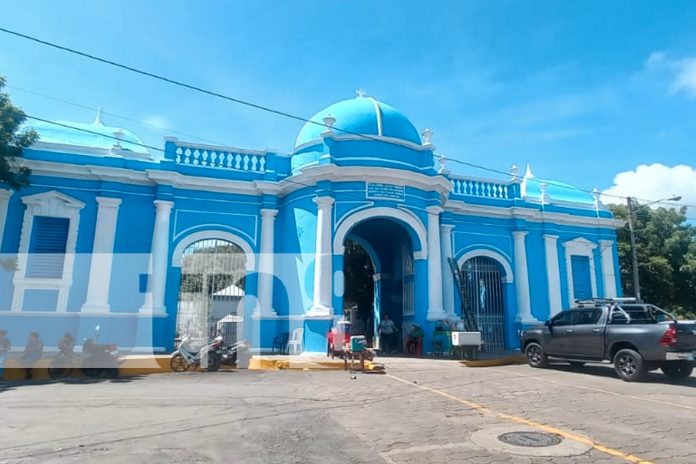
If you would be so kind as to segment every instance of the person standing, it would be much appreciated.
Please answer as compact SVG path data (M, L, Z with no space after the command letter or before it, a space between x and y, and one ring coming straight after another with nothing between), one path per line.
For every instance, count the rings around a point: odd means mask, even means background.
M384 353L390 353L394 351L394 335L396 331L396 327L393 321L390 319L388 314L385 314L379 325L379 330L381 338L383 342L384 348Z
M37 332L31 332L30 334L21 359L22 364L25 366L25 379L30 379L31 377L32 367L35 362L41 359L43 352L43 342L41 341Z
M10 339L6 336L7 332L6 330L0 330L0 356L1 356L11 351L11 343Z

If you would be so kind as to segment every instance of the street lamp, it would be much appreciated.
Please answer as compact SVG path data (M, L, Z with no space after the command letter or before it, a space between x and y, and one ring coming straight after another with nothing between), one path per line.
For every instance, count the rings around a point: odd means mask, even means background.
M639 277L637 252L633 219L635 213L633 207L633 203L635 200L631 197L627 197L628 219L632 258L632 268L634 288L635 297L638 303L642 301ZM645 204L642 206L649 206L656 203L672 201L680 201L682 197L674 194L672 197L654 201Z

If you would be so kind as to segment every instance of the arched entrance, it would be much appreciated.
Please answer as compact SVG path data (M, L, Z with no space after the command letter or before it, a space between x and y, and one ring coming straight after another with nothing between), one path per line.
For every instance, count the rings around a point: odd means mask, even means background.
M413 258L414 253L412 240L405 226L395 220L379 217L365 220L353 226L344 238L344 283L343 308L346 315L350 317L354 328L365 334L369 344L380 349L399 352L404 349L403 333L408 332L415 315L415 276ZM388 316L399 330L390 337L380 337L379 325Z
M484 351L499 351L505 349L505 298L503 285L504 277L503 271L499 262L487 256L476 256L464 261L461 267L461 279L463 302L463 310L473 312L484 342Z
M240 320L243 315L242 301L245 294L246 256L241 247L234 243L224 239L214 238L198 240L185 247L181 257L181 278L178 301L176 333L178 338L185 334L195 340L205 341L214 336L218 329L218 322L225 318L223 322ZM241 323L231 328L227 327L224 333L228 343L234 343L241 331Z

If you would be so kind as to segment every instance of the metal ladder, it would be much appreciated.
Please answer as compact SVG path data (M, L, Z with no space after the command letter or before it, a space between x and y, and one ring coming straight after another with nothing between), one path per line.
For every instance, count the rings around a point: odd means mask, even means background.
M479 331L475 312L469 303L469 294L465 277L454 259L450 257L448 261L453 277L459 293L463 320L465 326L465 330L471 332L475 332Z

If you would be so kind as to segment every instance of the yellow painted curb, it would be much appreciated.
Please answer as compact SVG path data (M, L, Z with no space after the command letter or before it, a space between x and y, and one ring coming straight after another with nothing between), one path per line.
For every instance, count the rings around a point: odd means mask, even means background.
M468 367L487 367L508 365L517 364L524 364L528 361L525 356L520 355L518 356L508 356L499 358L479 360L465 360L459 361Z
M310 360L312 359L302 360L269 358L262 356L252 356L248 368L250 370L288 370L311 371L327 371L344 370L345 366L343 359L331 360ZM365 371L383 370L383 366L366 360L365 365Z

